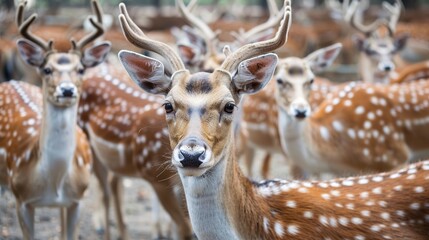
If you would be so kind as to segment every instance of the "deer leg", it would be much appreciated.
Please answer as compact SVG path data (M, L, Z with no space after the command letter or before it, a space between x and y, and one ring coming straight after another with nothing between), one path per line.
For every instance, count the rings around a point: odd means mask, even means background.
M66 208L62 207L60 208L59 209L60 216L61 228L61 239L64 240L66 239L67 224L66 215Z
M74 203L66 209L67 213L66 214L66 234L67 240L73 240L75 237L76 227L77 225L80 208L80 204L81 203L78 202Z
M35 212L33 207L28 205L29 204L21 204L21 203L17 201L17 212L18 218L23 234L23 238L26 240L30 240L34 239L34 212Z
M177 235L174 239L192 239L192 232L189 220L186 216L183 210L184 207L179 200L178 197L172 197L176 195L172 187L167 187L162 185L156 184L152 184L154 190L157 195L157 197L164 208L167 211L177 227Z
M104 233L105 240L110 240L110 223L109 225L110 215L109 211L110 205L110 192L108 180L108 171L106 167L100 162L93 150L93 170L96 177L98 181L101 192L101 201L103 204L103 209L100 210L98 207L97 211L98 213L93 215L93 222L97 232L100 233ZM103 227L104 224L104 229Z
M128 239L127 231L126 229L126 225L124 222L123 218L122 205L123 187L122 182L120 177L114 174L113 173L112 179L111 177L110 183L114 205L115 212L116 216L116 220L120 235L120 239L124 240Z
M163 210L157 197L158 196L154 196L152 199L152 220L154 223L154 229L152 235L152 239L162 239L163 237L163 235L161 223L161 215Z
M263 160L262 166L262 170L261 175L262 175L262 179L268 179L268 174L270 169L271 161L272 160L271 155L270 153L266 153L266 154Z

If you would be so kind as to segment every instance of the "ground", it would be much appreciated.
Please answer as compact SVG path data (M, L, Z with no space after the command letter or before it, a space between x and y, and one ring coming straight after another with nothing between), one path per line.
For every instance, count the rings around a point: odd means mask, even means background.
M150 187L145 181L137 179L126 179L124 182L124 217L127 224L128 233L131 240L138 239L152 239L151 233L152 219L152 203L153 193ZM94 229L92 222L92 217L96 209L101 205L97 188L97 182L95 178L92 178L89 190L84 198L80 216L79 227L79 239L86 240L92 240L103 239L103 236L97 233ZM0 240L18 240L22 239L22 235L16 215L15 204L15 200L11 192L7 191L2 195L0 195ZM59 239L60 234L59 211L54 208L37 208L35 216L35 224L36 240L50 240ZM285 161L278 157L275 157L271 165L271 177L282 178L286 178L288 171ZM118 239L118 232L113 220L111 218L111 233L112 239ZM261 161L257 161L253 169L254 176L259 176L258 169ZM112 210L111 215L113 219L114 214Z

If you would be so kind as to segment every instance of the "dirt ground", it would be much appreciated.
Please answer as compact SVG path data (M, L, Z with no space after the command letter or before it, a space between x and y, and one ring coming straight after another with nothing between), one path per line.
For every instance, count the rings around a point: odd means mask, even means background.
M149 184L142 180L136 179L125 179L124 184L124 217L127 224L128 233L131 240L138 239L152 239L151 229L153 225L152 204L153 193ZM92 240L103 239L103 235L97 233L93 226L92 217L96 210L101 204L99 200L97 188L98 184L94 177L91 182L89 190L83 200L80 216L79 227L79 239L86 240ZM22 235L16 215L15 200L11 192L7 191L2 195L0 195L0 240L18 240L22 239ZM36 240L52 240L59 239L60 233L59 210L54 208L37 208L35 216L35 233ZM288 171L285 161L278 157L275 157L271 164L271 178L286 178ZM113 220L111 219L111 233L112 239L118 239L118 232ZM261 161L257 161L253 169L254 176L259 176L258 169ZM113 210L111 212L112 219L114 215Z

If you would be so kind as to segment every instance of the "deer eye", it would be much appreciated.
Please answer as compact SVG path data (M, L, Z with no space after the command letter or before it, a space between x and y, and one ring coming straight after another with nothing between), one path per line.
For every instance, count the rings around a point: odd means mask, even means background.
M164 106L166 113L170 113L173 112L174 109L172 104L168 102L164 104Z
M224 110L225 112L231 114L233 113L234 109L236 106L234 103L230 102L229 102L225 105Z
M85 71L85 69L84 68L80 68L77 70L78 74L83 75Z
M44 67L46 68L43 68L43 73L46 75L50 75L52 73L52 69L48 67Z
M314 79L311 79L310 82L310 84L313 84L314 83Z
M276 79L277 83L282 84L283 82L284 81L280 78L278 78Z

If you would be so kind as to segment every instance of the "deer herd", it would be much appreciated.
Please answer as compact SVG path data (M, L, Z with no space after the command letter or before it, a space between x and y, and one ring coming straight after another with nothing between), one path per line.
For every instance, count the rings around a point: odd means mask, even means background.
M196 0L186 4L181 0L176 0L177 9L189 26L172 29L176 44L152 38L139 27L123 3L119 4L119 23L130 48L139 49L148 55L123 49L114 57L109 56L113 44L104 40L103 13L98 0L91 0L94 15L88 18L94 30L78 40L70 39L70 50L57 49L54 41L30 31L38 15L25 18L26 1L20 2L16 10L16 22L21 38L16 41L17 51L24 62L36 70L42 82L42 87L10 79L0 84L0 185L12 192L16 199L16 213L24 239L35 239L35 209L41 207L55 207L61 210L61 239L78 239L79 211L86 211L81 202L89 185L92 172L96 176L101 190L102 220L105 239L110 239L110 207L112 199L120 239L129 239L122 208L122 179L127 177L144 179L152 186L157 198L175 225L174 239L380 239L429 239L429 159L429 114L429 61L406 64L399 53L407 47L408 35L394 35L403 6L400 0L382 3L383 16L365 26L363 12L369 1L356 0L337 2L344 23L361 33L354 40L359 51L359 74L362 81L350 81L336 84L318 74L333 64L343 47L341 43L320 47L301 57L292 56L278 57L275 53L294 39L291 0L284 0L280 10L274 0L267 0L271 16L267 21L246 31L239 29L230 33L234 40L227 42L195 13ZM282 173L288 180L251 180L257 151L265 154L260 173L264 178L268 178L273 154L279 154L290 171ZM161 237L155 229L154 237Z

